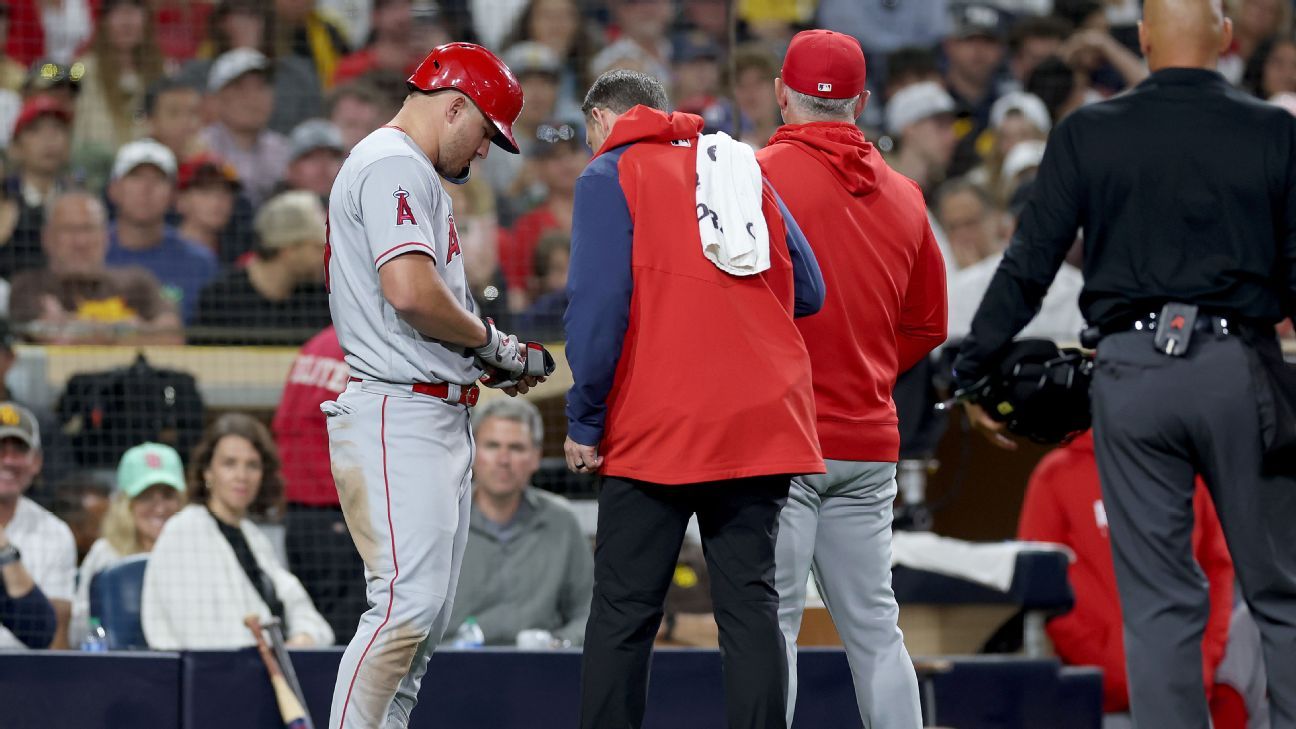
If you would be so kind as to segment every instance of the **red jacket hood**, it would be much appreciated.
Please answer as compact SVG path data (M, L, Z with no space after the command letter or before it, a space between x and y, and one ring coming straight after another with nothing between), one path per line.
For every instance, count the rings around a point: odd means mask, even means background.
M684 139L693 139L700 135L704 126L704 121L700 116L678 112L667 113L641 105L637 105L618 118L609 136L594 156L624 145L637 142L650 141L667 142Z
M815 122L804 124L781 126L770 139L768 144L789 143L797 146L818 160L829 169L851 195L857 198L875 190L885 163L879 153L858 128L852 124L837 122Z
M1075 437L1067 446L1068 448L1089 453L1093 453L1095 449L1093 434L1092 428Z

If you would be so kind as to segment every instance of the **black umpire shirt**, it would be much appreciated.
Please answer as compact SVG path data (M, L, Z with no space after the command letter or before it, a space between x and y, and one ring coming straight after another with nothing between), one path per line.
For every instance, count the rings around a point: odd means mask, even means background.
M1291 313L1296 302L1296 117L1233 88L1213 70L1171 68L1157 71L1127 94L1079 109L1061 122L1052 133L1029 200L1014 236L978 310L955 365L956 381L962 387L975 382L1014 336L1031 320L1080 228L1084 235L1084 280L1079 306L1089 324L1112 332L1172 301L1197 304L1202 311L1271 325Z

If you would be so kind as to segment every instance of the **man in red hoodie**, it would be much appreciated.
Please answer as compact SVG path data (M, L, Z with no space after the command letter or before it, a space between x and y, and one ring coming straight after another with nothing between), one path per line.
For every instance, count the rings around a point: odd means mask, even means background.
M826 30L810 30L793 37L775 88L785 123L757 155L769 179L799 222L822 268L827 295L821 312L796 322L811 356L819 438L828 474L795 478L779 524L776 581L781 598L779 619L792 667L811 566L847 652L864 726L913 729L921 725L917 680L898 625L898 607L890 585L892 505L897 492L896 473L900 440L892 392L898 373L909 369L945 340L947 319L944 263L928 223L920 187L891 169L854 124L866 103L864 54L853 37ZM788 723L792 721L796 694L795 670L789 670Z
M713 220L743 231L738 220L763 221L768 234L768 268L745 276L723 271L704 256L698 215L699 160L714 159L721 140L706 141L707 157L701 155L703 119L691 114L663 113L668 101L660 83L646 74L620 69L601 75L584 101L589 144L597 153L576 184L565 328L574 383L568 395L567 463L577 473L602 473L595 555L595 585L584 645L581 729L637 729L643 722L650 654L687 525L696 513L712 582L711 590L723 661L728 724L731 729L784 729L786 662L778 623L774 552L779 510L786 499L792 474L824 472L815 433L810 360L792 317L817 311L823 302L823 285L812 253L761 177L748 149L750 179L724 178L752 192L751 203L724 208Z
M1092 431L1088 431L1069 444L1046 455L1031 475L1018 525L1018 539L1063 544L1075 553L1067 573L1077 600L1071 612L1049 620L1046 629L1057 655L1067 664L1100 666L1103 671L1104 713L1128 714L1130 705L1121 614L1106 511L1103 505ZM1203 673L1208 693L1225 652L1233 606L1234 571L1218 517L1203 483L1198 480L1193 498L1195 521L1192 537L1194 556L1209 583L1210 611L1202 643ZM1216 728L1240 726L1234 717L1241 702L1235 689L1222 687L1219 695L1210 695L1213 723Z

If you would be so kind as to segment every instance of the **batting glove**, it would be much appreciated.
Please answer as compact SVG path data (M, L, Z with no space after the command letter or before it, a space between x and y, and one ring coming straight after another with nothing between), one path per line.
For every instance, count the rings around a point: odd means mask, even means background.
M488 333L487 341L484 345L474 348L475 357L485 369L499 371L511 376L521 376L526 368L527 357L525 344L520 342L516 336L503 333L496 328L493 319L487 318L483 320Z

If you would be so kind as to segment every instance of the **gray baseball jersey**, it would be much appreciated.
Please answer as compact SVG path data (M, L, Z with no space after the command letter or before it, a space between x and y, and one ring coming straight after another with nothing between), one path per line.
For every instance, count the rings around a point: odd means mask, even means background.
M438 272L457 300L470 311L476 310L468 288L450 198L430 160L404 131L390 126L376 130L356 145L345 162L330 193L326 263L331 315L348 365L356 377L395 383L446 382L468 385L482 374L471 356L464 355L464 349L425 337L399 317L382 293L378 270L393 258L413 252L433 257Z

